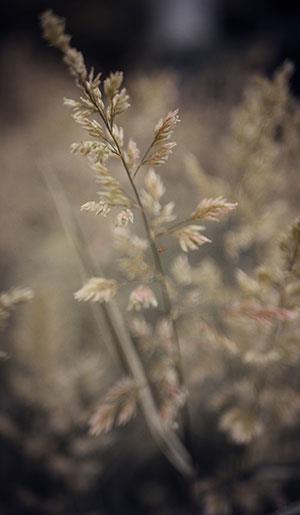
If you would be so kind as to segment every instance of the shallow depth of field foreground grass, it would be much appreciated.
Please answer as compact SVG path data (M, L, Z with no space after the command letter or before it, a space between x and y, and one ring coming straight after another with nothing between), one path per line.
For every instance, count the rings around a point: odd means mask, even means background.
M2 180L0 199L2 246L0 265L3 288L0 294L1 354L1 387L0 438L4 494L0 501L0 512L9 515L98 515L173 514L233 515L285 513L284 508L299 501L297 486L300 463L299 423L300 419L300 183L300 122L298 101L290 91L293 64L285 61L270 78L251 71L246 62L236 70L236 62L181 81L175 72L98 74L72 45L63 20L48 10L41 17L43 35L59 61L61 51L67 69L25 57L26 50L10 49L2 70L25 86L14 91L15 109L1 142ZM224 86L218 92L212 87L219 82Z

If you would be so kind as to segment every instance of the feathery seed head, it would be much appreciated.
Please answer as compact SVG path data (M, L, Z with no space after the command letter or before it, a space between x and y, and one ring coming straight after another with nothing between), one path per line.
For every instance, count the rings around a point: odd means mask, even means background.
M57 47L64 51L69 48L69 45L71 38L70 36L65 34L65 19L61 18L54 14L51 10L46 10L41 16L41 22L43 31L43 35L50 45Z
M123 80L123 72L121 71L111 72L110 75L104 81L104 91L107 96L112 98L113 97L117 94L122 84Z
M81 211L85 211L90 213L94 213L96 215L100 215L100 214L105 217L110 213L111 209L111 208L108 203L102 200L101 200L97 202L95 201L91 201L87 202L81 206Z
M127 227L128 224L134 222L134 218L133 213L130 209L124 209L118 214L116 224L117 227Z
M218 197L214 199L212 198L204 199L200 202L195 210L192 214L192 219L197 220L201 219L215 221L219 222L221 218L230 212L236 209L238 203L231 203L222 197Z
M173 149L176 145L176 142L171 142L163 143L159 142L153 146L153 151L149 153L149 156L145 159L143 163L152 166L160 166L166 163Z
M90 421L90 433L95 436L98 436L111 430L113 426L122 426L135 416L137 407L137 388L135 383L131 378L127 377L117 382L108 392L105 397L104 402L98 409L92 417Z
M175 110L170 112L169 112L167 116L163 119L160 119L156 126L155 127L154 131L155 135L155 141L158 142L164 141L168 140L171 136L174 130L176 125L180 120L178 114L178 109Z
M199 232L206 228L199 225L195 225L191 224L181 229L174 231L174 235L176 236L179 241L181 248L184 252L188 252L190 250L196 250L202 245L206 243L210 243L211 240Z
M135 141L131 138L130 138L128 143L127 150L124 155L127 164L130 171L134 173L134 171L138 165L140 158L140 152Z
M116 281L112 279L108 279L97 277L91 277L83 287L74 294L75 299L81 302L81 301L88 302L86 301L95 302L107 302L111 300L116 294L118 289L118 285Z
M153 291L148 286L140 285L131 292L129 299L128 310L132 310L133 309L138 311L144 308L157 307L158 303Z
M164 194L166 190L166 189L160 177L154 170L155 169L150 168L145 178L145 185L148 192L151 195L153 199L158 201Z
M229 433L233 441L237 442L242 444L249 443L263 432L265 428L260 418L255 414L250 411L251 410L247 411L238 407L236 407L229 410L221 417L220 422L220 428L225 431Z

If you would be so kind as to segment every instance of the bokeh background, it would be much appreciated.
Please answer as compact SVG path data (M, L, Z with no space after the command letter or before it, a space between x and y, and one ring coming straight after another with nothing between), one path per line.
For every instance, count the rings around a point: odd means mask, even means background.
M292 94L296 100L300 91L300 4L292 1L224 0L107 0L66 1L3 0L0 7L0 108L1 112L0 167L0 290L7 290L14 286L31 286L36 294L31 302L18 308L1 336L0 389L1 409L0 413L1 485L0 512L6 515L81 515L188 514L186 492L177 475L158 453L140 418L127 429L96 439L87 435L88 420L104 392L119 374L99 335L99 320L89 308L76 305L72 296L82 283L82 263L72 239L72 223L79 223L84 237L82 243L95 265L114 273L114 255L110 240L110 227L105 221L79 215L80 205L94 197L93 177L83 161L69 154L69 145L83 137L62 104L62 98L76 95L75 88L56 51L47 47L41 36L38 16L48 7L67 19L67 31L73 35L73 44L83 52L88 64L105 73L119 69L124 70L133 108L124 119L124 128L144 147L158 118L179 105L182 120L177 133L178 148L163 173L170 199L175 199L179 213L199 195L183 170L206 170L214 179L211 195L218 195L218 179L234 182L229 158L232 117L239 106L253 74L260 73L269 78L284 61L291 60L296 66L290 82ZM202 394L193 393L196 446L203 465L202 478L213 477L221 459L223 470L244 452L218 434L214 418L207 414L203 423ZM294 455L293 472L284 491L276 489L277 479L267 488L275 492L272 498L255 505L253 513L270 513L276 506L297 500L298 463L300 458L297 429L298 419L295 414L293 432L285 441L296 443L282 461ZM298 160L296 122L291 156L284 156L286 166L292 168L291 174L273 195L272 200L289 201L289 208L281 207L276 215L282 222L291 223L299 202L297 183ZM192 259L206 259L202 275L214 275L217 267L230 283L234 276L232 261L222 253L221 229L213 229L214 245ZM203 513L213 515L231 513L225 502L209 494ZM259 253L250 248L234 266L257 267ZM213 363L207 358L207 369L200 379L206 378L211 368L220 380L218 359ZM276 454L278 441L265 454ZM63 204L63 212L57 212L57 202ZM248 513L244 507L232 513ZM52 189L60 190L55 200ZM248 510L254 498L249 494Z

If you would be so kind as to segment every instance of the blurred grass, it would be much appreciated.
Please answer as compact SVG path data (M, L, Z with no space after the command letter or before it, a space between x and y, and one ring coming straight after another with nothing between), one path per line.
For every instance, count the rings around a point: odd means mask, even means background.
M83 139L62 103L62 95L73 97L74 89L59 68L35 58L26 47L8 47L1 54L2 77L9 77L10 87L2 104L3 135L0 144L1 183L0 196L0 226L1 240L0 269L1 291L13 285L30 285L35 291L34 301L20 309L2 338L1 346L11 357L1 363L1 393L0 440L4 455L4 464L1 468L2 481L8 486L7 495L0 505L4 513L69 514L76 508L76 498L84 514L119 513L123 501L125 514L146 507L149 513L185 513L184 494L180 490L172 501L173 490L178 488L177 479L156 453L156 449L148 441L142 420L126 429L119 439L116 434L93 440L87 434L87 422L104 391L113 379L115 372L89 307L76 305L72 294L81 284L81 272L74 249L68 240L43 175L44 168L51 167L66 191L71 211L77 214L81 204L94 197L93 177L83 161L68 153L71 142ZM141 148L145 146L157 120L171 109L179 105L182 122L177 132L177 148L169 164L161 173L168 185L168 200L175 199L179 215L183 215L187 206L198 202L199 193L185 173L185 157L188 152L195 154L212 179L223 179L233 191L231 163L228 154L231 150L228 142L232 112L239 102L253 69L250 61L239 65L233 61L217 69L208 69L200 75L184 80L169 71L127 77L133 107L132 113L124 123ZM217 462L215 447L224 454L230 445L216 430L214 415L201 412L201 406L212 385L208 384L203 391L193 390L191 396L195 404L193 415L195 427L202 427L197 444L203 456L204 470L211 474L211 460ZM99 217L95 219L81 214L80 221L94 264L109 271L114 271L116 255L110 243L109 226ZM216 262L230 285L233 275L228 279L230 262L224 253L223 228L209 229L214 243L196 256L209 257L214 261L202 261L210 274ZM212 362L208 353L202 357L207 363L200 372L200 381L224 365L218 361ZM284 193L292 191L292 205L297 206L299 191L290 184L286 184ZM125 500L128 490L133 497L131 481L137 482L136 501ZM239 265L252 263L254 259L251 253L243 255ZM171 246L166 257L171 260L175 252ZM193 349L187 358L192 362L195 355ZM294 165L296 170L299 157L295 152Z

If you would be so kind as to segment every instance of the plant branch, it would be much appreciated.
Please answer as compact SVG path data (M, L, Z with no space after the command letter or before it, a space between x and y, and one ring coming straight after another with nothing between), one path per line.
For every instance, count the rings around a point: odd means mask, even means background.
M147 216L138 191L119 144L114 134L111 126L107 120L104 114L93 99L88 89L86 91L98 112L106 127L114 143L116 150L125 170L128 179L135 196L138 205L140 209L145 230L147 235L156 269L159 277L161 286L165 309L166 313L171 320L173 326L173 330L175 338L176 350L176 354L175 358L178 375L181 385L184 384L182 367L181 363L182 361L178 334L175 322L172 315L172 306L168 291L164 272L160 257L150 225L148 221Z
M151 250L153 259L161 287L164 306L164 310L167 317L171 320L175 344L175 366L180 386L184 389L186 383L182 363L182 359L178 332L172 311L172 305L167 286L165 275L159 253L155 241L155 237L152 231L143 205L139 193L129 169L119 144L113 132L112 124L108 120L93 98L88 88L83 83L86 93L95 107L107 130L114 144L117 153L121 161L132 189L138 205L140 209L143 222ZM190 417L187 402L183 405L182 414L182 419L186 445L192 449L192 442L190 426ZM155 142L154 139L145 154L145 157ZM143 164L144 157L141 162Z
M146 158L151 150L155 143L155 139L153 139L153 140L146 150L140 162L137 166L135 171L133 174L133 178L135 178L140 169L145 163Z
M145 229L147 235L156 269L159 277L163 299L165 312L172 324L173 331L175 342L175 366L181 388L185 388L185 382L179 338L177 327L172 312L172 305L168 290L165 276L161 260L149 222L138 191L124 157L121 149L111 129L110 131L111 136L114 141L124 168L140 209ZM185 437L185 443L191 450L192 446L192 443L190 427L190 419L187 402L183 406L182 414L183 418L183 429Z
M194 219L191 217L188 218L180 221L175 224L174 224L168 228L166 228L157 233L156 232L156 237L158 237L162 236L166 234L169 234L191 223Z
M123 318L116 303L111 301L108 305L101 305L101 310L104 315L116 345L119 361L132 376L139 387L140 404L148 426L152 436L163 453L178 471L185 477L191 480L196 478L196 473L189 454L175 433L169 429L165 429L160 419L146 374L140 359L125 325ZM74 248L84 275L88 273L95 273L92 261L87 253L82 250L85 246L84 242L80 241L82 234L80 228L71 214L62 186L53 171L43 166L42 171L44 178L55 204L66 234ZM103 327L99 317L99 310L93 305L95 317L102 334ZM111 354L111 347L107 344L108 349Z

